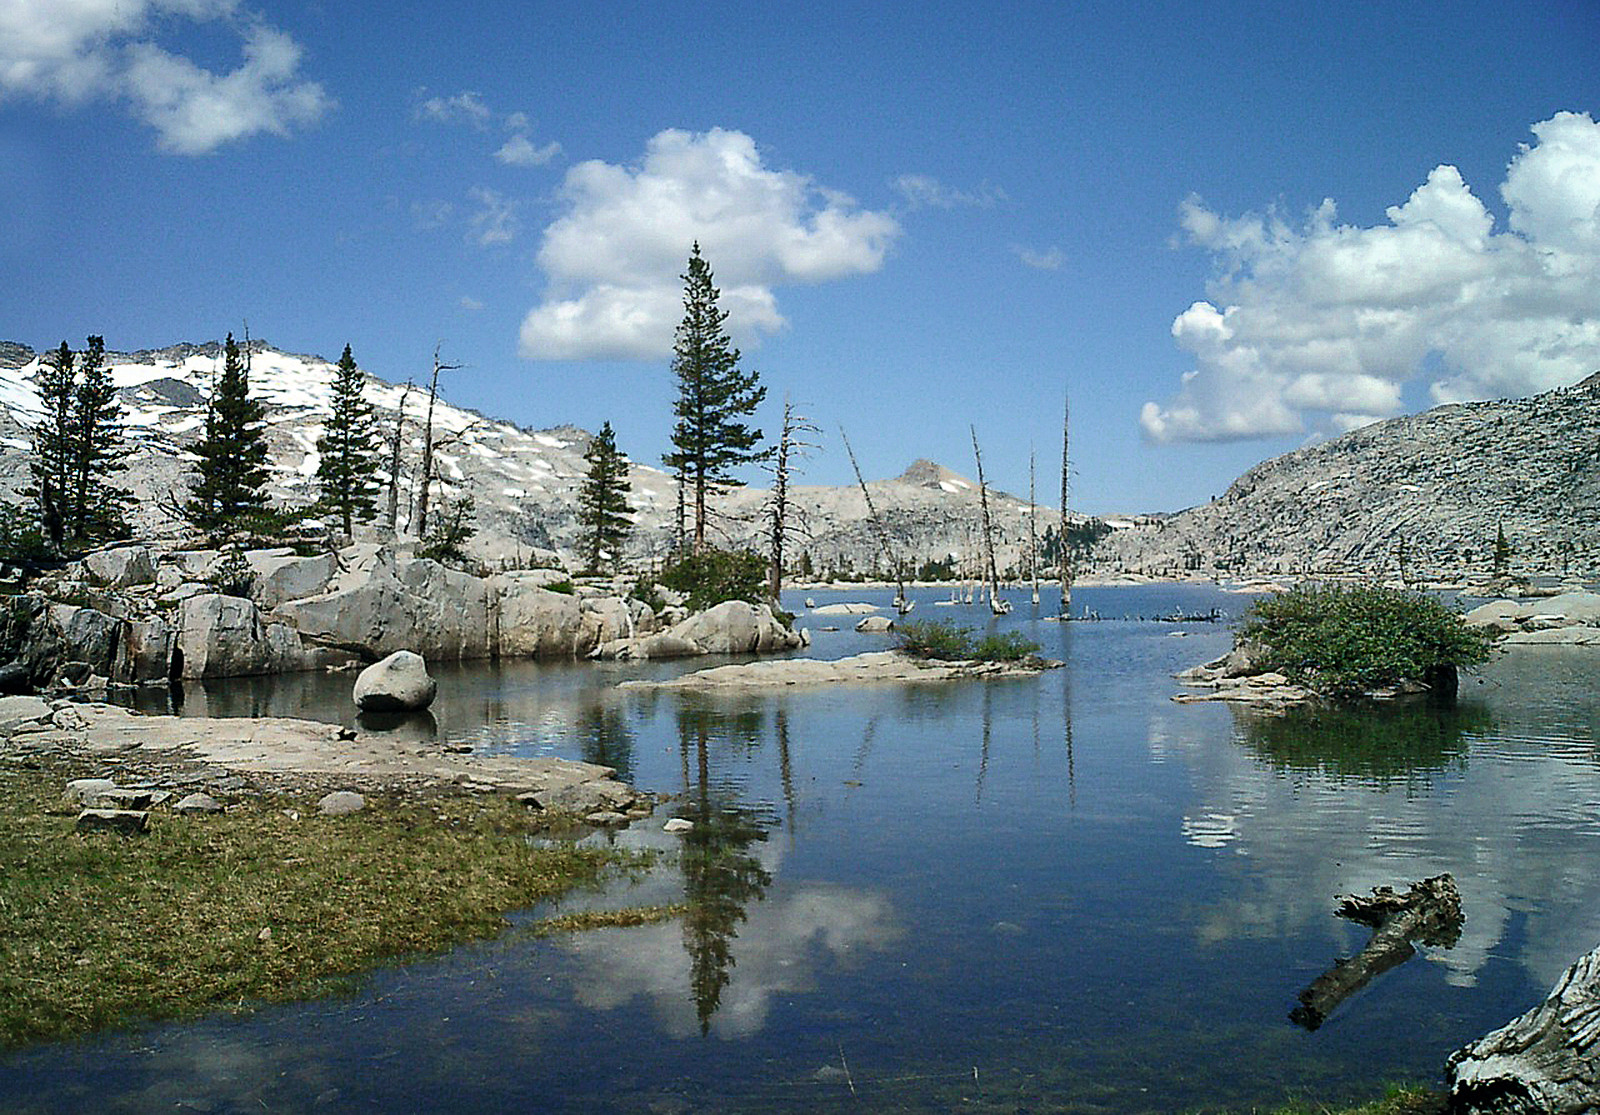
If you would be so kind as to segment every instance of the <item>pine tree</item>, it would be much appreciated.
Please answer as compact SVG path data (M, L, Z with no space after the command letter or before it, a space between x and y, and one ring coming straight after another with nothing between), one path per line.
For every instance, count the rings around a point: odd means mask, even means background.
M42 361L37 386L44 412L33 433L32 485L27 492L37 503L41 533L57 554L127 535L125 515L129 494L107 482L107 476L125 466L121 456L120 404L105 362L103 337L90 336L80 362L65 341Z
M323 504L339 515L345 536L352 534L353 521L366 521L375 517L379 486L376 476L380 465L373 408L363 395L364 376L357 368L348 343L339 361L332 387L331 412L316 446L320 456L317 475Z
M75 355L64 339L60 347L42 360L36 383L44 413L32 432L33 452L30 466L33 482L27 494L37 502L41 533L54 551L60 552L65 541L68 516L67 508L73 477L72 422L75 375Z
M191 523L208 534L218 533L241 517L266 511L267 455L262 404L249 397L247 366L230 331L225 341L223 370L209 398L204 433L194 451L198 456L190 498L184 510Z
M1497 535L1492 552L1493 572L1496 577L1504 576L1508 573L1510 559L1514 552L1505 534L1502 524L1497 524Z
M676 450L662 458L668 467L681 474L692 488L694 499L694 549L705 546L706 496L718 488L741 484L730 474L732 468L762 459L765 454L757 449L763 434L738 420L753 413L766 394L756 372L739 370L740 352L732 346L723 327L729 312L718 308L719 290L714 286L712 272L695 242L683 280L685 314L676 331L672 368L678 379L679 394L673 409L677 420L670 439Z
M627 461L617 449L611 424L607 420L584 454L588 467L587 477L579 492L579 523L584 528L588 570L599 572L606 557L615 565L623 541L631 529Z
M125 516L130 494L108 483L107 476L126 467L121 442L122 411L113 380L104 362L104 342L101 336L90 336L80 364L80 379L74 392L72 420L72 457L73 471L69 527L71 535L80 542L93 543L127 537L129 530Z

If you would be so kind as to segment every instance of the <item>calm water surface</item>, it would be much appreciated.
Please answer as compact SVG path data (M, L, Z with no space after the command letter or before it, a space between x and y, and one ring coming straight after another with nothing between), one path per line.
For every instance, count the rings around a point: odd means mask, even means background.
M1023 629L1069 666L1034 680L724 695L616 690L618 679L683 672L686 664L528 665L438 670L443 691L433 721L400 730L493 753L573 756L605 762L671 802L616 841L668 850L652 877L570 899L562 909L683 901L691 912L674 923L541 940L522 933L374 975L354 996L29 1050L0 1059L0 1106L24 1111L119 1110L749 1111L812 1110L1174 1111L1364 1096L1388 1079L1435 1079L1447 1053L1533 1004L1568 963L1600 940L1599 654L1579 648L1528 648L1466 680L1457 703L1266 716L1217 704L1174 705L1169 673L1227 649L1227 627L1119 619L1219 607L1236 614L1244 599L1207 588L1079 589L1074 602L1104 621L1064 625L1037 618L1023 593L1002 627ZM1447 871L1457 876L1467 915L1462 940L1393 969L1310 1033L1287 1020L1298 990L1367 935L1331 916L1334 895ZM350 679L311 677L189 693L186 713L340 715ZM889 644L842 617L810 617L816 655L835 656ZM989 622L925 590L914 618ZM886 591L817 592L816 602L889 599ZM658 831L675 814L697 822L685 841Z

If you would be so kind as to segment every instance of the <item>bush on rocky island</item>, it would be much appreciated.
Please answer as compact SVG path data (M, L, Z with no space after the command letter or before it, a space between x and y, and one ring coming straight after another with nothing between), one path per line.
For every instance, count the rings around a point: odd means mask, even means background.
M902 625L897 629L898 646L904 652L918 658L958 661L1015 662L1035 657L1040 647L1017 632L991 633L979 638L974 631L943 621L912 621Z
M1253 645L1252 663L1263 670L1279 672L1298 684L1325 696L1355 696L1408 681L1452 689L1456 668L1484 663L1489 655L1492 635L1467 625L1461 613L1433 597L1421 593L1391 588L1336 584L1306 584L1259 600L1251 607L1237 633L1240 645Z

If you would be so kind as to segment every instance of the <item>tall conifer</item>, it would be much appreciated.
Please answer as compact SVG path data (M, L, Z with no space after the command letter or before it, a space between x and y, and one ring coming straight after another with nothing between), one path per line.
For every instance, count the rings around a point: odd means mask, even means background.
M126 467L121 441L122 410L109 369L105 366L103 337L90 335L80 363L80 377L74 393L71 424L73 467L70 532L79 541L91 543L126 537L129 531L125 516L130 493L107 482L108 475Z
M631 529L627 462L616 446L614 433L608 420L591 442L584 456L590 468L579 493L579 523L584 528L588 569L598 572L608 555L614 567L622 543Z
M672 368L678 380L679 393L673 409L677 420L670 438L675 450L663 457L664 463L685 478L693 492L695 549L705 546L707 492L743 483L732 476L730 469L762 459L766 454L757 448L763 434L739 420L752 414L766 394L757 372L739 370L740 352L733 348L724 328L728 312L717 307L720 293L714 285L712 272L695 242L684 276L684 316L676 331Z
M198 457L185 514L196 527L211 535L235 524L240 517L259 514L267 509L267 448L264 430L264 411L259 401L249 398L248 369L230 331L225 341L223 370L209 398L204 434L194 450Z
M352 531L353 521L368 521L376 515L376 498L379 486L376 476L380 464L372 405L363 396L364 375L358 370L348 343L339 362L332 386L331 412L316 446L320 456L317 474L323 504L340 516L343 532L347 537Z
M71 440L76 357L64 339L59 348L43 358L35 382L44 413L32 432L31 486L27 493L37 502L41 534L58 553L64 545L73 472Z
M90 335L80 362L65 341L42 361L36 383L44 413L33 431L32 484L27 493L36 500L41 532L55 552L62 553L126 535L127 492L106 482L108 475L124 467L121 451L121 410L114 385L104 362L104 338Z

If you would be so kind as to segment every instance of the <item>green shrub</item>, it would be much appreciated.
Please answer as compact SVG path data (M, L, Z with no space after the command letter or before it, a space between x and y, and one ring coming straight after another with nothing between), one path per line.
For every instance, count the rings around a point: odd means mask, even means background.
M47 561L53 556L48 542L41 532L32 510L26 506L5 501L0 503L0 561L29 564Z
M1475 665L1488 659L1492 633L1467 626L1460 612L1422 593L1389 588L1331 584L1307 584L1255 602L1237 633L1241 642L1262 648L1254 663L1268 670L1275 670L1318 693L1333 696L1355 695L1405 680L1435 682L1452 675L1456 667Z
M239 547L231 547L225 551L208 579L211 585L219 594L246 599L250 598L255 581L255 573Z
M1020 632L1011 631L1000 633L991 633L978 641L974 649L973 657L985 661L1011 662L1024 660L1035 656L1040 649L1040 645L1024 637Z
M972 630L959 627L947 621L913 621L902 624L896 630L899 648L914 657L939 660L1022 661L1036 655L1040 647L1017 632L991 633L979 639Z
M419 543L416 553L418 557L432 560L445 564L463 564L468 560L464 545L476 534L475 500L469 495L447 503L442 500L428 528L426 537Z
M576 591L573 582L569 579L551 583L544 586L547 591L571 595Z
M699 611L729 600L743 600L753 604L764 603L767 584L767 565L764 559L752 552L708 549L686 556L663 569L657 580L659 584L687 595L687 606L692 611Z

